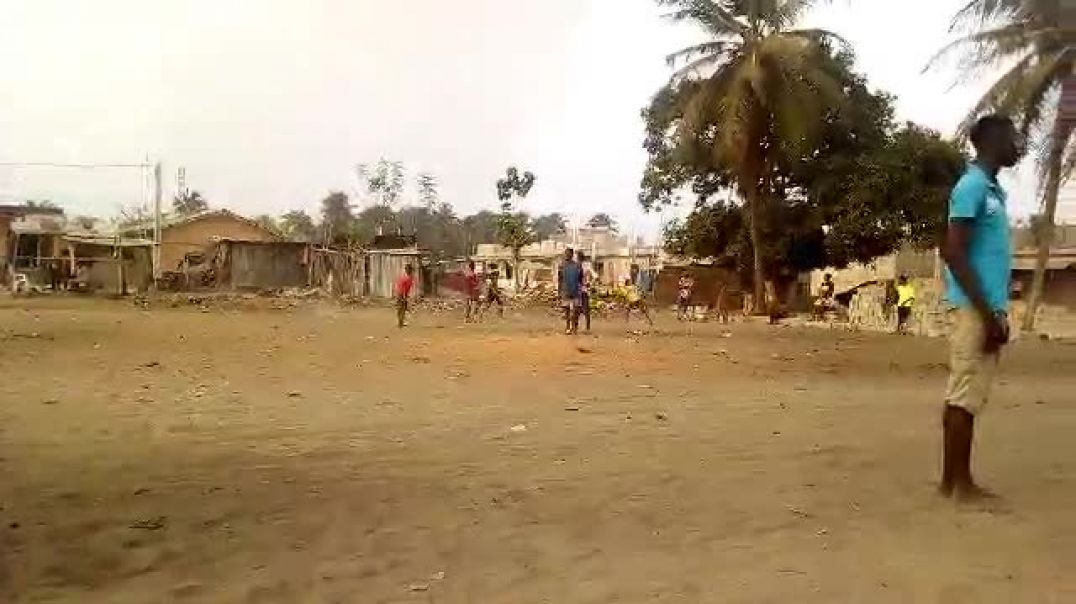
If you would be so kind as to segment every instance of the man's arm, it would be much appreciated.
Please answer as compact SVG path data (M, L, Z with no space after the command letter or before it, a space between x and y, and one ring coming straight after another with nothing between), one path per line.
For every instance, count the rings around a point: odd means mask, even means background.
M969 251L973 228L972 221L965 219L951 219L948 224L945 243L942 249L942 255L951 273L984 323L986 336L983 346L986 353L996 352L1007 338L1005 326L1000 321L987 301L979 279L970 262Z
M978 277L970 263L969 250L974 226L971 220L954 219L949 221L947 230L945 243L942 249L942 255L953 276L975 309L984 320L992 320L994 315L993 310L987 301Z

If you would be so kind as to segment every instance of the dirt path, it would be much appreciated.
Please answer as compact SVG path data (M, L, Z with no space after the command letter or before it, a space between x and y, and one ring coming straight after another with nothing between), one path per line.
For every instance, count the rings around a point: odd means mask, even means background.
M663 317L656 333L635 335L613 320L600 325L596 337L567 339L541 317L518 317L463 329L454 315L420 316L402 334L391 327L391 311L304 307L288 312L136 310L125 304L70 300L0 302L0 599L31 602L616 602L1076 602L1076 345L1023 341L1007 359L1004 380L982 425L978 462L981 478L1006 497L991 509L960 509L933 496L938 403L945 376L943 341L759 326L682 325Z

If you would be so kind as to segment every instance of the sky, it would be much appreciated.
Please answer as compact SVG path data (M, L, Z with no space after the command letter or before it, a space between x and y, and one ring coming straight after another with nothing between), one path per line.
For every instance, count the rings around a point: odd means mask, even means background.
M185 167L187 186L201 192L211 204L251 215L300 209L316 213L319 201L331 190L344 190L366 204L354 167L383 158L403 161L412 176L423 170L438 176L442 197L461 214L497 207L494 182L510 164L533 171L538 179L523 208L534 213L561 211L579 222L597 211L612 214L627 233L655 237L662 221L685 210L645 215L636 201L644 160L640 111L670 74L665 55L698 39L698 32L663 20L653 0L159 0L0 0L0 162L119 163L163 162L165 200L176 192L176 169ZM949 19L965 0L835 0L809 13L805 24L835 30L855 47L858 68L874 87L897 94L897 115L949 134L988 82L951 86L958 75L949 67L921 73L932 53L950 39ZM0 168L0 203L49 198L71 213L109 217L149 199L152 187L141 169ZM1034 178L1026 174L1011 180L1014 213L1026 214L1036 206Z

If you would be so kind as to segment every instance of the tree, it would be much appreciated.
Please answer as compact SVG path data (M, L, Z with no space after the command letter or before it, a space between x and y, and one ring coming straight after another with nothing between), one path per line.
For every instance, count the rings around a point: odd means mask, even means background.
M589 228L604 228L609 230L614 233L618 232L618 226L616 222L612 217L605 213L597 213L590 218L586 223Z
M272 216L268 214L262 214L255 217L253 220L262 227L271 232L278 235L282 232L277 220Z
M535 178L531 172L525 171L521 175L516 167L510 167L506 169L505 177L496 182L497 195L501 203L501 212L498 223L498 235L500 243L512 251L514 284L517 291L519 284L519 269L522 248L536 240L532 222L527 214L516 211L517 202L527 196L533 186Z
M499 240L499 230L500 214L486 210L482 210L463 219L462 226L464 236L465 254L472 254L477 244L493 242Z
M317 229L312 218L306 212L299 210L294 210L286 213L280 218L279 223L280 230L284 236L291 240L311 242L315 240L317 235Z
M1076 54L1072 50L1076 43L1076 30L1069 21L1071 9L1062 8L1063 0L971 0L953 18L953 29L963 29L968 33L941 50L927 67L956 52L962 55L961 72L966 74L996 69L998 64L1010 65L978 101L961 124L958 133L962 138L981 113L998 112L1013 117L1024 134L1036 139L1042 151L1037 159L1042 183L1042 217L1045 237L1038 241L1035 271L1022 328L1028 331L1034 329L1035 315L1042 296L1046 266L1052 241L1059 188L1076 164L1076 146L1072 137L1074 124L1070 109L1065 112L1063 90L1075 86Z
M563 234L566 230L567 221L562 214L555 212L545 215L538 216L533 219L532 224L535 236L537 240L541 241L549 239L554 236Z
M381 158L373 167L361 163L357 169L360 180L364 182L368 192L376 197L376 204L390 207L394 207L402 195L405 175L402 163Z
M354 240L353 229L355 219L350 201L346 193L334 191L321 201L321 220L322 242L327 245L348 245Z
M863 76L852 71L853 57L848 49L840 49L821 58L817 66L845 92L840 112L825 113L803 151L790 146L781 147L775 152L769 177L770 201L757 229L762 242L757 251L752 242L750 212L730 193L735 174L733 167L715 158L708 144L721 124L704 122L695 128L683 128L682 95L692 95L697 82L686 82L659 93L645 112L649 158L639 199L645 209L677 202L685 192L695 196L695 208L685 220L669 223L664 236L669 253L715 258L751 281L757 256L766 276L778 282L794 278L798 272L826 266L843 266L853 261L866 262L890 252L905 242L927 246L935 244L944 225L944 208L949 189L963 169L964 159L958 147L932 131L910 124L895 126L891 96L870 90Z
M430 173L420 173L417 177L416 182L418 190L418 195L420 203L432 211L439 199L438 184L436 177Z
M197 214L208 210L208 203L198 191L194 190L186 190L173 197L173 210L178 214L182 216L187 216Z
M802 149L813 136L813 131L826 114L838 110L843 98L842 91L826 71L818 67L828 53L824 43L838 38L825 30L791 28L812 0L658 0L658 4L672 8L667 17L675 21L688 21L703 27L711 39L668 56L668 64L679 67L665 91L678 102L674 109L681 117L681 127L691 130L697 143L709 149L716 162L727 167L718 178L724 184L733 183L746 203L753 250L753 285L756 300L763 300L765 273L761 254L763 221L774 196L773 170L779 153ZM669 88L686 81L695 83L669 92ZM715 130L703 124L721 124Z

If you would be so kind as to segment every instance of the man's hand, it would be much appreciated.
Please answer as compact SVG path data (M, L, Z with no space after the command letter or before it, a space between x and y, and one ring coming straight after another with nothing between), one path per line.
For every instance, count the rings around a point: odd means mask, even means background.
M996 354L1002 346L1008 343L1010 335L1009 326L1007 319L1004 315L992 314L988 318L984 318L985 323L983 347L984 354Z

